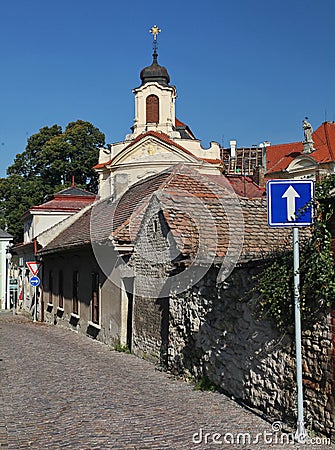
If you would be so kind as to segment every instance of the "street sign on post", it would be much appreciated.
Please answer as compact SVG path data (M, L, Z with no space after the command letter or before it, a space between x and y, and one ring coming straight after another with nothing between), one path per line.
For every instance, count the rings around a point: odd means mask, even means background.
M37 261L31 261L26 263L30 271L34 276L38 274L39 271L42 264L41 262Z
M314 195L314 182L311 180L272 180L267 182L268 217L268 224L272 227L282 227L305 226L311 225L312 221L312 209L311 200Z
M39 286L40 282L40 278L36 276L32 276L30 279L30 285L34 287L34 312L33 321L36 322L37 318L37 287Z
M299 227L311 225L313 216L312 200L314 196L314 182L311 180L272 180L267 182L268 222L269 227L292 227L293 231L293 256L294 286L295 322L296 364L297 402L298 411L297 418L297 428L295 436L298 441L303 443L307 436L304 424L303 401L302 366L301 335L300 293L300 273L299 250Z
M35 287L39 286L40 282L40 278L36 276L34 276L30 278L30 284Z

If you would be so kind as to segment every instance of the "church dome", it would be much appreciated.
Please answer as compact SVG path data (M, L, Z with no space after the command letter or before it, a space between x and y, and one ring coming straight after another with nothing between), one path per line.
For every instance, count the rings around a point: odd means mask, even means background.
M158 64L157 59L157 54L155 50L153 56L153 61L151 65L141 70L140 77L143 85L149 82L156 82L162 85L168 85L170 81L170 78L166 68Z

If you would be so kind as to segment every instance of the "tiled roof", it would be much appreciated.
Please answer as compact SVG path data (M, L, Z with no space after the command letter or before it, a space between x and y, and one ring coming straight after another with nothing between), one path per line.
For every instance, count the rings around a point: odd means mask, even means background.
M61 198L55 196L55 198L43 204L36 206L32 207L29 211L37 211L72 212L76 212L82 209L86 206L94 201L95 196L91 197L83 197Z
M204 161L212 164L221 164L223 166L224 164L222 160L218 159L204 158L200 158Z
M266 199L239 199L227 198L223 200L204 196L201 202L197 202L194 197L189 198L170 195L165 195L161 200L164 216L183 256L194 258L198 252L202 250L204 259L213 257L220 258L224 257L229 249L231 255L235 254L238 261L256 259L272 255L277 250L286 249L289 237L289 230L270 228L267 224L267 210ZM239 202L240 212L236 209ZM240 257L237 255L241 251Z
M85 207L89 204L94 202L96 195L90 192L73 185L56 193L51 200L40 205L36 205L29 209L30 212L37 211L64 212L75 212L79 211Z
M111 159L103 163L99 163L94 166L93 165L93 169L102 169L107 166L111 164L114 158Z
M112 239L114 243L122 246L134 243L150 201L155 197L160 203L166 221L182 255L186 257L195 255L199 245L210 255L221 259L227 252L227 248L231 252L239 252L244 237L244 241L241 259L256 258L268 254L279 247L286 248L287 230L269 228L267 224L267 208L265 199L242 199L236 196L229 183L223 175L225 181L219 182L199 173L183 164L179 164L171 168L131 186L120 198L114 201L108 198L96 203L73 224L59 235L41 251L42 254L94 242L105 242Z
M87 244L91 242L102 242L107 241L113 232L120 229L128 224L131 216L135 211L139 210L145 202L147 198L151 196L170 175L170 172L164 172L155 175L133 185L118 199L114 201L109 197L96 203L88 210L72 225L62 232L40 252L45 253L58 249L69 248L75 246ZM127 230L127 242L131 241Z
M175 124L176 130L181 132L181 138L185 138L184 137L191 139L196 139L196 138L191 130L188 125L185 124L179 120L180 119L175 118ZM186 137L185 135L186 133Z
M335 162L335 122L324 122L317 130L313 132L312 137L314 144L315 151L308 155L320 163ZM280 144L267 147L266 155L267 163L267 174L279 172L287 168L294 159L302 154L303 146L303 142L296 142L294 143Z
M236 194L243 197L254 198L261 198L265 196L267 191L263 188L254 183L252 179L248 176L244 177L245 176L233 175L228 175L227 177L234 190Z

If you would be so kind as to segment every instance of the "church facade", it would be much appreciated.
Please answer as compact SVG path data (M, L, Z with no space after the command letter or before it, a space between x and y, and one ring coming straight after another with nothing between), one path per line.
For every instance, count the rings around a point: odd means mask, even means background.
M212 141L208 149L203 148L200 141L196 139L190 128L177 118L175 105L177 94L176 87L170 84L170 77L166 68L159 65L155 38L152 64L140 72L141 85L133 90L135 105L135 114L134 123L131 128L132 132L126 136L124 141L112 144L100 150L99 163L94 167L99 175L99 193L102 198L111 195L117 196L133 184L147 177L166 169L174 164L184 163L205 174L214 174L219 175L223 170L223 165L220 154L220 145Z

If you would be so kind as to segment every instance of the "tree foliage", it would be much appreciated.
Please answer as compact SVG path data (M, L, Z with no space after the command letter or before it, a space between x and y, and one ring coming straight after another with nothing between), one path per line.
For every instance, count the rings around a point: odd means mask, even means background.
M14 236L15 242L21 242L23 233L21 217L24 212L34 205L40 204L52 194L70 185L73 175L77 185L92 192L96 193L98 187L96 174L92 168L98 161L99 148L105 144L105 135L89 122L78 120L68 124L64 130L58 125L40 128L39 132L29 137L25 151L17 155L13 163L7 170L8 177L0 180L0 226L6 229Z
M24 152L16 156L13 165L8 168L7 172L9 175L16 174L25 178L40 177L53 189L58 186L70 184L73 175L78 184L82 185L87 189L93 192L97 192L97 177L92 168L98 161L98 157L99 147L103 146L105 142L105 138L104 134L91 124L81 120L69 123L63 133L61 126L43 127L40 131L29 138L26 148Z
M314 211L315 219L311 231L311 236L301 242L300 251L300 308L302 318L306 324L315 321L320 314L324 314L331 305L335 297L335 269L332 248L332 237L330 229L330 220L334 211L334 199L332 199L332 192L335 188L335 176L331 175L316 185L314 204ZM276 257L274 261L263 270L257 278L258 305L262 315L272 318L278 327L284 330L294 323L294 284L293 251L288 251Z

